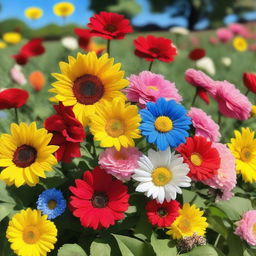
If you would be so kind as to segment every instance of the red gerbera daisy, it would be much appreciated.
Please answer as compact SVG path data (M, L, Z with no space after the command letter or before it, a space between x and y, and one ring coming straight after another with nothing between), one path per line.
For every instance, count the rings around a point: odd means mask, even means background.
M254 93L256 93L256 74L252 73L244 73L243 76L243 80L244 84L248 89L249 90Z
M220 157L218 151L212 146L212 142L208 141L205 137L200 136L196 136L192 138L191 137L187 138L186 143L179 146L176 150L181 154L184 159L184 162L188 164L190 169L188 176L195 180L199 180L200 181L208 179L215 175L220 166Z
M80 218L81 224L85 227L90 227L94 229L108 228L110 225L114 225L115 221L120 220L124 218L124 212L128 209L129 203L128 205L129 196L127 187L121 181L117 180L113 180L112 176L99 167L96 167L92 172L88 171L84 172L83 179L75 179L76 186L70 188L70 190L73 194L70 199L70 207L74 216Z
M90 22L87 26L91 29L91 33L96 36L102 37L102 38L110 40L115 39L123 39L126 34L129 33L133 32L133 30L128 19L125 19L124 16L116 13L106 12L103 11L98 14L96 14L92 17L90 18Z
M204 49L202 48L196 48L192 50L191 50L188 56L191 60L196 61L204 57L206 53Z
M156 200L152 200L147 203L145 207L147 212L148 221L153 225L155 225L159 227L167 227L171 225L179 214L178 212L180 208L180 204L176 200L172 200L169 202L164 201L162 204L158 203Z
M45 49L43 45L42 44L42 39L36 38L29 40L21 49L20 52L21 53L26 56L29 57L37 56L43 54L45 51Z
M16 63L19 65L26 65L28 61L28 57L21 53L19 53L15 55L12 55L12 58L15 59Z
M75 157L81 157L80 148L80 144L84 139L86 135L83 127L81 123L76 119L71 107L66 107L61 103L58 105L53 106L58 114L53 115L46 119L44 125L47 130L53 134L52 140L51 140L50 144L59 146L59 149L54 153L58 161L69 162Z
M86 51L88 51L88 47L92 37L92 34L91 34L89 29L86 29L76 28L75 27L74 32L79 38L79 40L78 38L79 47Z
M17 88L11 88L9 89L5 89L0 92L0 109L21 108L19 107L22 107L26 103L29 97L29 93L27 91Z
M177 55L177 51L175 46L173 45L172 40L162 37L156 37L152 35L148 35L147 37L140 36L136 39L134 40L135 50L135 54L139 57L144 58L148 61L155 61L153 60L157 59L160 61L166 62L170 62L174 60L174 56Z

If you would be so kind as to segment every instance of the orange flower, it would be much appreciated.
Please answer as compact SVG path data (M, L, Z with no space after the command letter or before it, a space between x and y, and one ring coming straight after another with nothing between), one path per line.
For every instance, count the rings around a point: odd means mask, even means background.
M41 91L45 84L45 77L43 73L39 71L35 71L33 72L29 75L29 79L28 77L30 83L34 89L34 90L38 92Z

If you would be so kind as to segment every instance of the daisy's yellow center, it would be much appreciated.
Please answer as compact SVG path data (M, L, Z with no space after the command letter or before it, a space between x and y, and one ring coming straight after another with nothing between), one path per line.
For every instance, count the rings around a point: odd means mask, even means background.
M256 235L256 222L253 226L253 233L255 237Z
M194 164L192 165L199 166L201 165L203 160L202 161L202 156L198 153L193 153L190 157L190 161Z
M124 134L125 130L125 126L123 121L118 119L112 119L107 123L106 128L106 132L112 137L118 137Z
M172 172L168 169L164 167L159 167L155 169L154 169L151 175L153 183L157 186L163 186L170 182L171 181L173 177Z
M116 31L117 29L117 27L113 24L107 24L106 26L105 24L104 30L112 33Z
M56 208L57 204L58 203L54 200L50 200L48 203L48 208L52 210Z
M155 86L147 86L147 89L154 90L154 91L158 91L158 88Z
M30 244L35 244L40 238L40 232L38 228L34 226L29 226L25 227L25 228L23 232L23 239L25 243Z
M191 224L190 220L186 218L182 218L180 221L179 225L178 226L179 228L183 233L190 232L191 228Z
M252 155L251 151L247 148L246 147L242 149L240 156L242 161L247 162L251 160L252 156Z
M97 76L86 74L76 79L73 84L73 92L75 97L80 104L89 105L91 105L99 101L102 97L104 93L104 86L101 81Z
M157 117L154 123L155 128L159 131L162 132L167 132L171 130L172 130L173 126L172 120L169 117L165 116L160 116L158 117Z
M25 145L25 144L19 147L18 147L14 153L13 157L13 161L16 166L23 168L30 166L31 164L35 162L37 156L37 152L36 149L28 145Z

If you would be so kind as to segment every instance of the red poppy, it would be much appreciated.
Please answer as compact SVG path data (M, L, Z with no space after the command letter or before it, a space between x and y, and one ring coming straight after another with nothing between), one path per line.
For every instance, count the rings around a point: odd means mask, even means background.
M59 105L55 105L54 107L57 113L57 114L53 115L46 119L44 125L47 130L53 134L51 142L52 145L58 145L59 149L56 151L55 155L58 161L69 162L75 157L81 157L80 148L80 144L84 139L86 135L84 129L82 125L79 121L75 119L75 116L72 110L72 107L64 107L61 102Z
M12 55L12 58L15 59L16 63L19 65L26 65L28 61L28 57L21 53L16 54L18 55Z
M23 106L27 101L29 97L29 93L26 91L22 89L16 88L11 88L9 89L5 89L1 91L0 92L0 109L3 110L1 109L19 108Z
M177 55L177 51L175 46L172 44L172 40L162 37L156 37L152 35L148 35L147 37L139 36L138 38L134 40L135 50L135 54L139 57L144 58L148 61L155 61L153 60L157 59L160 61L166 62L170 62L174 60L174 56Z
M74 194L70 198L70 208L74 216L80 218L81 224L85 227L90 227L94 229L108 228L110 225L114 225L115 221L120 220L124 218L124 213L128 208L129 204L128 203L129 198L128 189L122 182L118 180L114 180L111 175L106 173L104 170L97 166L93 171L86 171L83 176L83 179L76 179L75 182L76 186L70 187L70 191Z
M191 137L187 138L186 143L179 146L176 150L181 154L184 159L184 162L188 164L190 169L188 176L195 180L199 180L200 181L208 179L215 175L220 166L220 157L218 151L212 146L212 142L208 141L205 137L200 136L196 136L192 138Z
M196 48L192 50L191 50L188 56L189 58L190 59L194 61L196 61L202 58L206 55L206 51L202 48Z
M108 40L117 39L123 39L127 33L129 33L133 32L133 30L128 19L127 19L122 15L116 13L106 12L103 11L98 14L96 14L92 17L90 18L90 22L88 26L91 30L92 35L98 36Z
M92 34L91 34L89 29L87 29L75 28L74 31L75 34L79 37L78 42L79 43L79 47L85 50L86 51L88 51L88 47L92 37Z
M172 200L169 202L165 201L161 204L159 203L155 200L152 200L147 203L145 208L146 208L148 220L152 225L155 225L159 227L167 227L171 225L179 214L178 212L180 208L180 204L176 200Z
M29 41L21 48L20 53L21 53L26 56L29 57L37 56L43 54L45 51L45 49L43 45L42 44L42 39L34 38Z
M243 76L243 80L244 84L251 92L256 93L256 74L252 73L244 73Z

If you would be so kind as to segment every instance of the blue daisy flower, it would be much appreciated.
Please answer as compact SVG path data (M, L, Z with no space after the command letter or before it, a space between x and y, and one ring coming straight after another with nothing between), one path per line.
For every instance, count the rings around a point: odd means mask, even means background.
M54 188L52 189L48 189L41 193L37 201L37 209L42 211L42 213L48 215L48 219L54 219L59 216L65 211L66 207L66 200L65 200L61 191Z
M146 103L147 109L140 110L140 114L142 119L142 122L139 128L141 129L142 135L146 136L147 142L156 144L156 145L159 150L165 150L169 147L177 147L180 143L185 143L185 139L189 136L188 131L190 127L191 122L191 118L186 115L187 111L184 107L173 100L168 101L163 98L159 98L156 103L150 102Z

